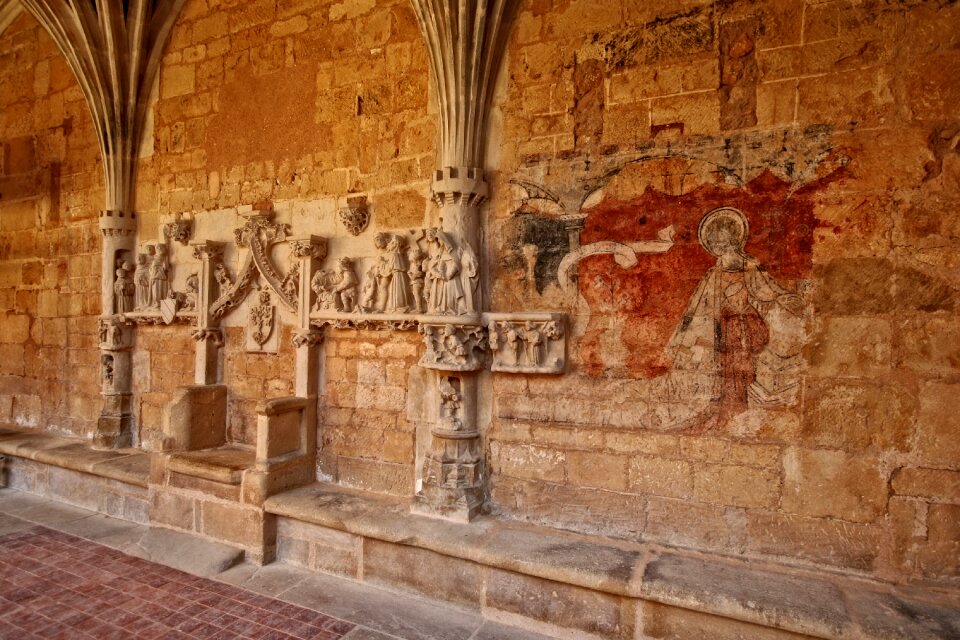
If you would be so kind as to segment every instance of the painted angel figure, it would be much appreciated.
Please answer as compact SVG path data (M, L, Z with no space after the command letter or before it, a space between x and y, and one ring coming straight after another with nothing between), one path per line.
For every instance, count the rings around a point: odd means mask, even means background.
M716 264L706 274L697 287L667 347L673 359L668 382L671 397L681 399L720 402L723 411L746 407L748 389L755 377L756 356L771 342L771 333L782 327L794 327L802 314L803 303L799 296L783 287L770 276L756 258L744 252L750 229L746 217L737 209L724 207L708 212L701 221L698 234L703 249L716 258ZM771 327L769 320L774 314L797 320L777 322L778 327Z

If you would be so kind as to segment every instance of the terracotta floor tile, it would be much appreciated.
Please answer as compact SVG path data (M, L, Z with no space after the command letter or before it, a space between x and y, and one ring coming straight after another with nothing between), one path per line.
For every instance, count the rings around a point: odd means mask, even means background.
M210 639L289 640L308 637L312 640L336 640L353 630L353 624L230 585L187 574L171 568L129 556L78 537L39 526L0 536L0 638L69 638L73 640L124 640L134 637L149 640L167 639Z

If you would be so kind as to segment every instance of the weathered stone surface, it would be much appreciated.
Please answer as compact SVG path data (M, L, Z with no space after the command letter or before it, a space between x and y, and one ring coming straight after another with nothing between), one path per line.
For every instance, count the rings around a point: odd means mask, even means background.
M698 610L729 615L743 620L748 610L750 621L773 626L778 626L813 635L840 636L850 625L849 616L843 604L840 590L831 583L803 578L786 576L748 569L732 565L711 564L695 559L671 555L665 555L648 562L643 577L644 590L660 601Z
M785 511L807 516L830 516L854 522L869 522L877 518L885 509L887 496L887 480L881 469L879 460L871 456L857 456L842 451L826 450L791 449L786 452L784 460L784 486L783 507Z
M486 576L485 604L488 608L513 613L562 627L600 635L615 636L619 634L625 622L621 619L621 599L601 593L499 570L489 569Z
M447 600L478 610L482 603L483 577L480 565L408 546L382 542L369 539L363 542L363 563L364 579L390 586L411 589L429 597Z

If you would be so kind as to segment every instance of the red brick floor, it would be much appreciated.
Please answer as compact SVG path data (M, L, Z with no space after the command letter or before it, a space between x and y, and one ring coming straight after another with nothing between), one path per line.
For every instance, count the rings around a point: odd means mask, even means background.
M334 640L349 632L355 625L304 608L127 555L74 536L39 526L27 530L0 536L0 638L128 639L186 638L209 639L301 639Z

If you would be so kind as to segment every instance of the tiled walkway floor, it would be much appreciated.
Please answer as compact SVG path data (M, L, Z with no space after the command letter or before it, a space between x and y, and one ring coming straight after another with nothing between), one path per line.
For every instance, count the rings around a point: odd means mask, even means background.
M295 638L359 640L547 640L544 636L488 620L475 611L277 563L261 567L246 563L236 564L237 550L179 533L123 521L9 489L0 489L0 640L32 638L107 639L150 638Z
M335 640L352 630L356 625L272 598L137 558L68 534L38 526L0 537L0 638L94 638L98 640L129 638L149 639L181 638L214 639L241 638L280 640L304 639Z

